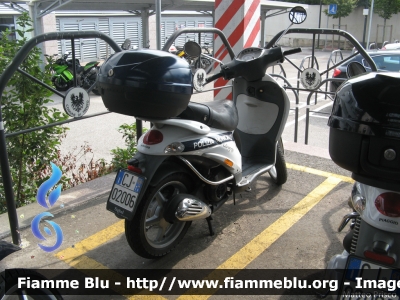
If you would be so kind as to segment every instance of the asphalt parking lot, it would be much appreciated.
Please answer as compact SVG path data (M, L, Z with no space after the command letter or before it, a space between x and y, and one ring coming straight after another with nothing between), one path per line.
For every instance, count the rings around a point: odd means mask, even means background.
M289 175L288 182L281 187L273 186L267 174L260 177L251 192L244 193L237 197L236 206L231 199L214 215L214 223L215 236L209 236L205 220L193 222L186 236L175 250L163 258L156 260L144 259L138 256L130 249L124 236L124 223L104 208L113 179L112 175L67 191L63 192L59 201L60 205L49 211L55 215L53 221L60 225L64 234L63 245L54 253L47 253L38 247L39 241L33 235L29 224L38 211L43 210L39 205L33 204L18 211L22 229L20 230L24 248L3 260L3 268L65 269L74 268L84 271L88 269L113 269L118 275L118 269L183 269L196 271L196 269L324 269L328 260L334 255L342 252L341 241L345 233L337 233L337 228L342 216L350 211L347 205L347 199L351 190L351 180L348 173L341 170L327 159L286 150ZM293 299L293 296L263 296L262 299ZM164 296L168 299L175 299L179 296ZM246 299L256 298L261 296L245 296ZM68 296L72 299L82 299L78 296ZM229 296L209 296L225 299ZM309 295L298 299L310 299ZM92 299L99 299L98 295Z

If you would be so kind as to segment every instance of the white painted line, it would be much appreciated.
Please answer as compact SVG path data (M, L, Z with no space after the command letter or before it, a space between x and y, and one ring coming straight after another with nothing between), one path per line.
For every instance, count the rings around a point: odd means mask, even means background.
M332 105L333 103L334 102L330 102L314 110L314 112L317 112L327 107ZM286 122L285 128L289 127L290 126L294 125L296 120L293 120L291 121L287 123ZM302 115L302 116L298 118L298 122L299 122L304 119L306 118L306 114ZM314 116L314 114L312 113L310 113L310 116Z
M315 114L310 114L310 117L321 118L325 119L329 119L329 117Z

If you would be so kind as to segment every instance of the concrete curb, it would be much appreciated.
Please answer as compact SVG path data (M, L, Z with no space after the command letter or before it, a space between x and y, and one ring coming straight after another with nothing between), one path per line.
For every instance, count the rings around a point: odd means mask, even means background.
M62 211L72 207L77 206L96 198L109 192L114 181L116 173L112 173L107 175L106 175L62 192L60 197L53 208L47 210L38 204L34 203L18 208L17 212L19 223L19 228L22 229L30 226L33 218L38 214L42 212L47 211L54 215L56 215ZM11 235L8 214L5 213L0 215L0 240Z

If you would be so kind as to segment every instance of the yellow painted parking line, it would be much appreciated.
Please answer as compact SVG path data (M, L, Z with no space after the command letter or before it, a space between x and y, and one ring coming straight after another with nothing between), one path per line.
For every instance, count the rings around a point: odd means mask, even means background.
M123 295L122 286L116 286L118 285L112 286L111 283L114 282L126 282L126 277L121 275L117 272L108 268L95 260L88 257L84 255L71 261L69 265L79 270L83 273L93 278L97 276L96 270L109 270L102 279L108 279L110 283L110 288L112 289L121 295ZM166 298L150 292L143 290L143 294L144 293L148 295L138 295L132 296L124 295L127 299L132 300L136 299L143 300L166 300ZM104 273L101 274L104 275Z
M332 190L341 182L341 179L334 177L328 177L328 178L288 211L272 224L237 252L220 265L216 270L228 269L226 273L223 277L235 276L237 274L267 249L279 238L317 204ZM177 299L181 300L192 299L207 299L219 289L210 290L209 295L203 295L193 296L199 293L196 289L192 289ZM204 279L206 280L221 279L221 271L213 271Z
M69 265L89 276L94 277L96 276L96 270L109 270L106 279L112 279L111 283L116 281L125 282L126 278L117 272L110 269L97 261L86 256L85 253L98 247L113 238L123 233L124 231L124 221L122 220L118 222L79 242L75 244L73 248L70 247L55 254L55 256ZM163 300L167 299L154 293L146 292L150 295L141 295L129 296L125 295L125 297L131 300L135 299L152 300ZM124 293L120 292L121 287L119 286L110 286L113 290L122 295Z
M124 233L124 219L106 228L83 240L75 244L73 248L71 247L58 252L54 255L68 264L71 264L73 260L77 258L107 242L113 238L123 233Z
M294 164L286 163L287 168L294 170L300 171L308 173L325 177L332 177L337 178L345 182L351 183L355 183L353 179L349 177L336 174L323 171L320 170L307 167Z

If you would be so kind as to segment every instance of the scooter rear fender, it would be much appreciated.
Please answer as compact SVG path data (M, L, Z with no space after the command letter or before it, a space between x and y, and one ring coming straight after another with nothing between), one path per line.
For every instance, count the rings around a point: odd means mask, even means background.
M137 166L142 170L142 174L146 179L144 184L142 188L143 189L143 196L150 186L155 186L162 180L168 176L174 173L178 172L182 172L186 173L190 176L193 174L190 170L177 160L170 156L160 156L148 155L138 152L137 152L133 158L139 162ZM144 197L142 196L138 203L140 203Z

